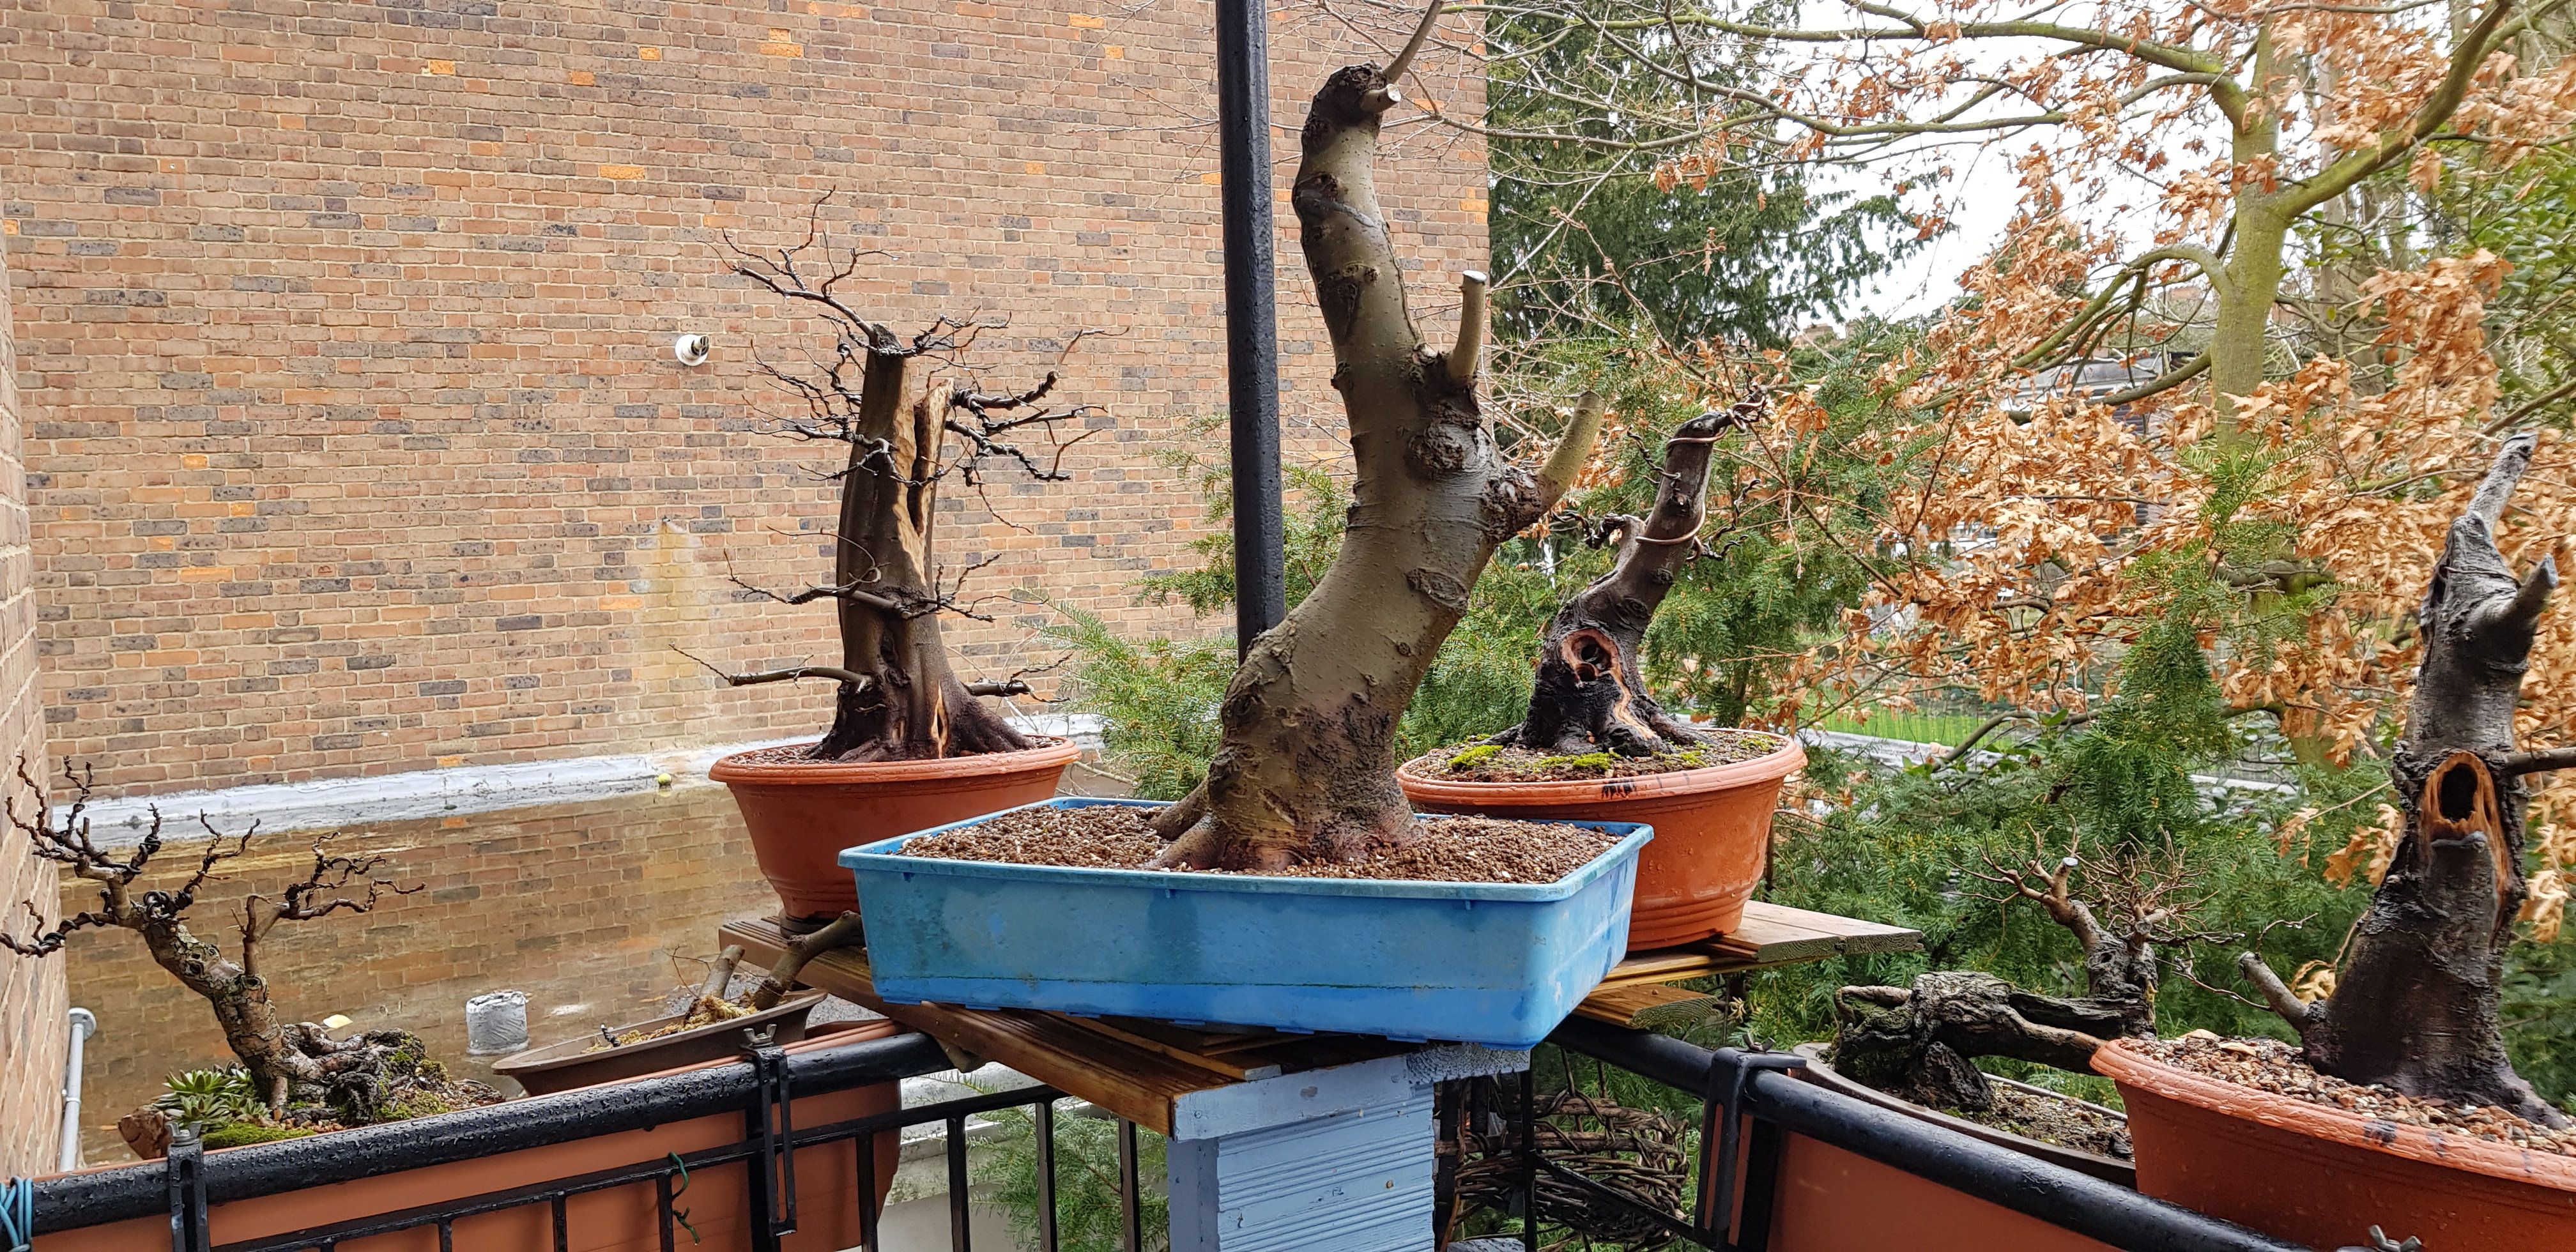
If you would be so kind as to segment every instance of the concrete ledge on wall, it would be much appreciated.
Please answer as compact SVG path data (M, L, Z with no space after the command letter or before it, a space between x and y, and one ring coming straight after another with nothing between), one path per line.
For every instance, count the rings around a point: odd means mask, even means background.
M198 832L200 815L221 833L238 833L255 820L263 830L279 833L497 811L650 792L669 774L673 786L706 785L706 769L719 757L734 752L803 741L798 737L663 751L422 770L372 776L94 800L85 811L95 837L105 846L129 846L143 837L156 810L162 815L166 835ZM1070 738L1091 752L1100 748L1101 720L1097 715L1056 713L1011 717L1014 727L1026 733ZM68 806L55 805L54 819L67 820Z

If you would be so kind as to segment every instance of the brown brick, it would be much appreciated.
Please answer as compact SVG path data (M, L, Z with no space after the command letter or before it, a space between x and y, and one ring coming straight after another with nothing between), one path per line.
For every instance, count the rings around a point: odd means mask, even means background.
M34 633L36 626L33 561L27 544L26 473L22 460L24 411L15 383L17 362L12 331L10 274L0 263L0 778L14 777L14 763L24 756L40 777L46 769ZM67 1017L63 954L33 960L0 950L0 1176L50 1173L55 1165ZM55 866L33 858L28 842L13 829L0 829L0 929L24 936L55 918ZM41 911L42 922L31 923L22 901ZM0 205L8 202L9 183L0 178Z
M379 6L344 0L275 0L214 10L173 0L0 0L0 174L31 423L32 521L55 749L126 794L775 737L818 729L829 695L811 686L722 689L675 647L742 669L833 655L828 610L745 601L728 577L800 588L827 568L822 450L757 433L782 398L754 370L753 344L781 359L829 340L724 272L723 238L789 240L825 191L835 236L894 254L866 262L850 298L907 334L939 314L1009 316L982 344L993 386L1034 382L1076 328L1113 328L1071 356L1060 396L1113 409L1115 425L1072 449L1069 484L994 483L1004 522L969 507L943 514L947 561L999 554L974 587L1038 589L1132 629L1209 630L1179 608L1134 603L1135 577L1186 562L1206 524L1195 482L1153 454L1179 441L1222 455L1223 438L1186 432L1225 401L1217 191L1209 3L1104 9L1063 0L940 6L726 1L678 6ZM1273 19L1285 402L1292 456L1330 456L1340 413L1283 197L1297 117L1329 68L1372 53L1329 17L1292 7ZM1470 136L1422 123L1393 130L1381 187L1428 335L1449 334L1455 271L1484 261L1482 152ZM1054 657L1021 610L951 626L970 678ZM679 332L714 335L715 359L693 371L670 358ZM1481 81L1427 83L1452 114L1473 115ZM422 684L458 681L473 694L425 699Z

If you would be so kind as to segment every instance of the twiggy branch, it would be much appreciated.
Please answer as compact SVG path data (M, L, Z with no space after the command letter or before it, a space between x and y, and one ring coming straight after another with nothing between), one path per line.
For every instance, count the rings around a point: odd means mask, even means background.
M741 673L733 673L723 670L675 645L672 650L700 665L730 686L736 687L810 678L825 678L851 685L855 688L864 688L873 681L869 676L834 666L804 665L777 670Z

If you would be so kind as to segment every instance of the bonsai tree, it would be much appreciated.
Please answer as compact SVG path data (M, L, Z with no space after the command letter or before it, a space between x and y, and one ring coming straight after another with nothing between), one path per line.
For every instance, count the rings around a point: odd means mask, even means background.
M1758 393L1727 410L1707 413L1682 424L1667 440L1654 503L1644 519L1622 514L1602 519L1592 527L1595 543L1619 536L1613 568L1565 602L1544 628L1531 701L1523 721L1487 741L1561 755L1607 751L1630 756L1648 756L1705 743L1707 737L1663 710L1646 687L1638 668L1644 634L1684 565L1703 550L1699 534L1706 515L1706 492L1715 441L1727 430L1759 420L1765 407Z
M2033 902L2078 941L2088 990L2084 997L2056 997L2029 992L1992 973L1938 970L1917 976L1910 987L1848 986L1837 991L1836 1069L1861 1082L1918 1103L1952 1109L1984 1110L1992 1106L1991 1086L1972 1060L1979 1057L2011 1057L2080 1073L2090 1072L2094 1050L2113 1037L2153 1038L2163 948L2234 938L2191 931L2188 918L2204 901L2194 897L2195 878L2177 849L2087 862L2078 843L2052 860L2035 837L2033 858L2010 866L1989 856L1977 876L2001 889L1990 899ZM2093 870L2094 888L2079 894L2075 882L2080 869Z
M3 806L9 824L29 839L37 856L96 886L97 905L46 928L32 901L25 906L39 928L26 936L0 931L0 947L31 959L53 955L81 930L116 929L134 933L158 965L208 1004L267 1113L361 1125L494 1101L498 1095L478 1082L449 1080L418 1037L400 1030L371 1031L340 1039L322 1025L282 1021L260 969L261 947L278 924L372 911L384 896L421 890L378 875L384 858L336 854L325 836L314 840L311 864L302 876L272 893L255 890L242 896L231 955L190 929L190 914L226 864L249 851L255 830L228 839L207 826L210 840L186 878L174 889L139 885L165 844L157 810L140 840L126 853L94 843L85 810L91 791L89 775L64 772L76 795L58 824L48 813L42 789L21 761L17 780L36 797L32 814L22 814L14 797Z
M1027 693L1018 675L994 682L963 682L955 675L942 641L939 618L950 611L988 621L959 599L961 583L981 562L942 581L934 541L939 489L947 481L980 492L989 465L1013 465L1039 481L1063 481L1062 455L1094 429L1060 440L1060 426L1106 415L1091 406L1048 407L1058 373L1021 392L982 391L963 359L980 334L1003 323L940 318L907 340L851 305L846 289L869 252L852 249L835 254L821 224L819 203L804 241L771 253L733 247L732 272L821 317L833 334L832 345L811 371L793 372L762 362L763 371L803 405L804 413L782 423L787 437L844 444L830 582L783 595L736 581L752 594L792 605L828 600L837 612L842 657L837 665L801 665L766 671L716 674L731 686L817 678L837 683L832 724L806 755L823 761L898 761L1020 750L1033 745L976 697ZM1024 449L1019 440L1045 433L1048 449Z
M2540 615L2557 580L2555 549L2518 578L2497 547L2495 529L2530 459L2534 438L2526 432L2507 439L2465 512L2452 523L2418 615L2422 657L2403 735L2391 756L2391 773L2402 816L2402 833L2376 895L2355 930L2329 996L2302 1002L2255 951L2240 955L2239 968L2300 1037L2306 1061L2323 1073L2420 1097L2501 1107L2547 1127L2570 1123L2513 1070L2502 1039L2499 1000L2503 955L2526 895L2523 775L2576 765L2576 749L2518 752L2513 725L2519 690Z
M1373 178L1382 117L1402 99L1397 86L1440 12L1434 3L1410 41L1388 66L1354 65L1333 73L1309 106L1292 194L1304 254L1333 352L1355 463L1348 533L1332 564L1307 598L1250 646L1220 705L1221 737L1202 785L1155 818L1157 832L1170 841L1158 864L1247 869L1318 860L1350 860L1415 839L1414 817L1395 779L1395 728L1498 545L1550 512L1588 457L1599 428L1599 402L1582 405L1556 451L1535 471L1512 464L1501 451L1476 397L1481 277L1470 274L1456 349L1443 354L1427 348L1408 314L1400 266Z

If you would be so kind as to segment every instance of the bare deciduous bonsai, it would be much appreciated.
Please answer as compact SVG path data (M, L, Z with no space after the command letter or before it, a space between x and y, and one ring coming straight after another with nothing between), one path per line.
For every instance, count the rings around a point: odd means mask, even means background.
M907 340L850 305L845 289L871 251L852 248L835 254L817 207L803 241L768 253L733 247L733 272L822 317L833 330L832 348L805 373L761 363L764 371L804 406L805 415L785 420L782 433L794 438L845 443L831 582L785 595L736 582L753 594L788 604L831 601L836 609L842 648L840 663L717 675L733 686L821 677L838 683L832 725L806 755L822 761L905 761L1027 749L1033 745L976 697L1027 693L1020 676L972 684L956 677L943 644L938 618L949 611L987 621L959 596L962 581L984 562L942 578L934 543L939 487L947 480L980 491L988 462L1015 465L1038 481L1064 481L1064 451L1096 430L1084 420L1106 416L1091 406L1049 407L1057 373L1023 392L985 392L961 360L980 334L1002 323L941 318ZM1044 433L1050 446L1032 450L1015 441ZM1069 440L1056 435L1066 421L1086 426ZM1089 332L1081 330L1064 344L1067 353Z
M1847 985L1836 994L1839 1025L1833 1053L1836 1070L1875 1088L1933 1107L1970 1110L1990 1109L1993 1093L1974 1057L2010 1057L2080 1073L2090 1072L2093 1053L2109 1039L2155 1037L2155 998L2164 962L2160 949L2241 938L2192 931L2188 919L2206 901L2195 896L2197 879L2178 851L2167 848L2100 862L2087 862L2076 845L2052 861L2035 839L2035 856L2014 866L1990 858L1978 877L2001 888L1994 899L2033 901L2078 940L2083 952L2087 996L2061 997L2031 993L1996 975L1972 971L1934 971L1917 976L1910 988ZM2074 889L2078 869L2090 870L2093 887L2081 895Z
M1649 756L1706 743L1708 737L1659 707L1638 672L1644 634L1686 562L1699 554L1714 443L1728 430L1758 420L1766 409L1758 394L1726 410L1707 413L1683 423L1667 440L1654 503L1645 518L1617 515L1598 521L1595 534L1620 536L1613 568L1567 601L1544 628L1531 701L1523 722L1490 738L1489 743L1563 755L1608 751L1627 756Z
M1584 406L1554 454L1535 473L1506 461L1479 406L1475 386L1480 336L1472 274L1456 351L1427 350L1407 311L1400 267L1373 180L1381 117L1401 99L1396 86L1440 11L1435 3L1407 47L1386 67L1355 65L1335 72L1311 102L1292 191L1302 247L1335 357L1333 382L1345 406L1356 470L1346 539L1322 580L1282 623L1253 642L1220 707L1222 737L1201 787L1156 817L1157 832L1172 842L1157 863L1238 869L1320 860L1351 860L1416 838L1413 815L1395 779L1396 726L1498 545L1550 512L1587 458L1599 428L1598 404Z
M35 798L33 815L22 814L14 797L5 806L8 823L29 839L36 855L97 886L98 905L45 928L32 900L24 905L41 927L25 937L0 932L0 948L37 959L58 952L75 932L93 929L122 929L136 933L157 965L208 1003L224 1035L272 1116L298 1109L350 1125L389 1120L498 1100L496 1092L478 1082L450 1080L416 1035L387 1029L340 1039L320 1024L286 1022L279 1017L259 965L262 943L279 923L370 912L385 894L408 894L422 889L377 876L385 858L335 854L324 837L314 841L312 864L303 876L272 895L255 891L243 896L233 957L191 931L187 916L224 865L248 852L256 828L229 839L207 827L210 840L193 871L173 890L138 885L164 845L159 813L130 852L101 847L93 841L85 811L91 793L89 776L64 770L75 797L58 824L43 803L43 789L20 762L17 779Z
M2358 923L2330 996L2302 1002L2256 952L2240 955L2239 968L2301 1037L2305 1059L2322 1073L2419 1097L2496 1106L2552 1128L2570 1124L2514 1071L2503 1043L2499 1004L2503 957L2525 897L2524 774L2576 766L2576 750L2517 751L2512 721L2540 614L2558 579L2555 551L2518 579L2496 545L2495 531L2531 456L2533 435L2509 437L2466 511L2452 523L2418 614L2422 658L2405 730L2391 758L2391 775L2403 818L2402 835L2369 909Z

